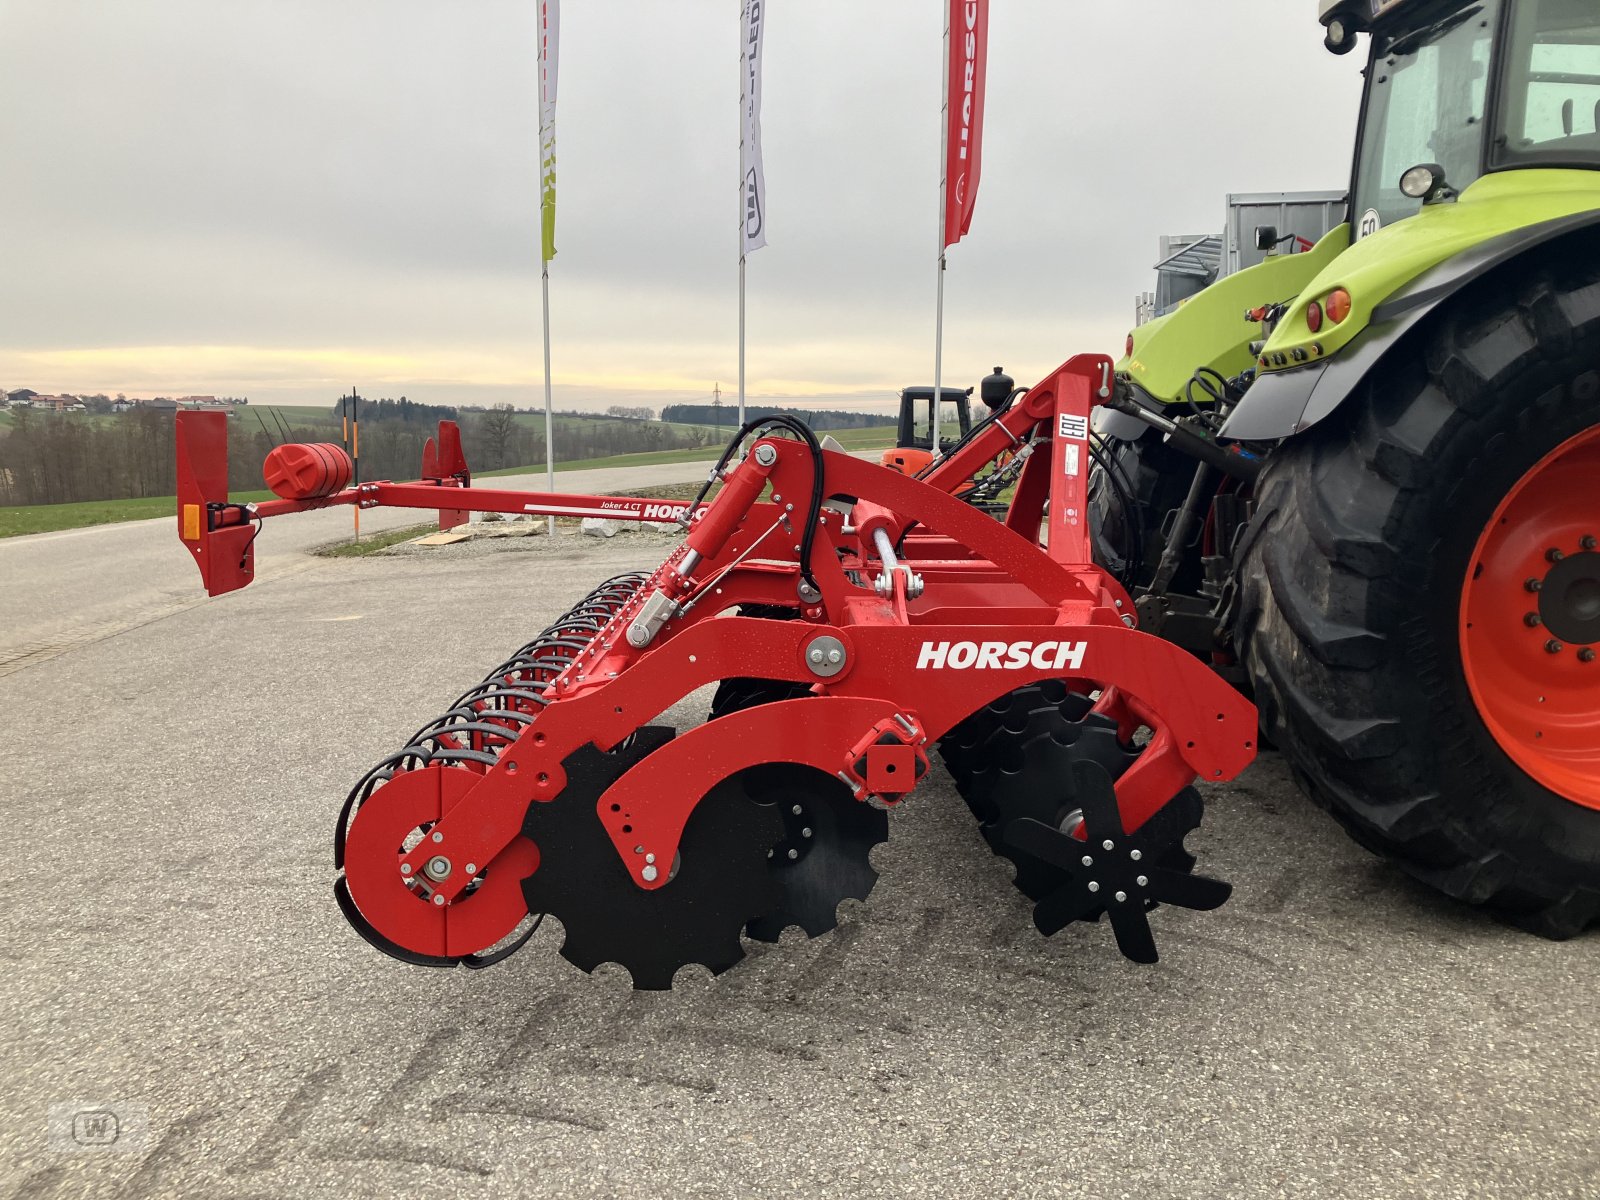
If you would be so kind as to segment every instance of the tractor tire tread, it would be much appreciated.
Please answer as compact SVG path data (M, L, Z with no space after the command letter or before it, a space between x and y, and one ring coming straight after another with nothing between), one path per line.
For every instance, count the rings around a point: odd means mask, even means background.
M1461 294L1416 331L1424 352L1392 354L1336 414L1275 452L1257 488L1257 514L1240 546L1239 642L1267 735L1284 750L1300 786L1363 844L1439 890L1549 938L1569 938L1600 918L1600 813L1546 791L1511 762L1482 725L1464 685L1451 610L1474 539L1463 516L1484 506L1482 465L1518 461L1519 447L1557 443L1600 419L1600 244L1587 253L1531 259L1511 289L1476 287Z

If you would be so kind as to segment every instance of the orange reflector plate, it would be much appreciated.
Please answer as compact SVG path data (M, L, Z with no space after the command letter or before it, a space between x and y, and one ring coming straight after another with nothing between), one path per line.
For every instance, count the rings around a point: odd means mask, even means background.
M182 531L181 536L183 540L193 542L199 541L201 536L200 515L200 506L196 504L184 504L182 508Z

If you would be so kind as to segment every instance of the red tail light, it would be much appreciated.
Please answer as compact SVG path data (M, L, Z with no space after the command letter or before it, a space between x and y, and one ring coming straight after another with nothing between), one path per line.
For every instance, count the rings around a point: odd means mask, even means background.
M1309 330L1313 335L1318 333L1322 330L1324 313L1321 305L1314 301L1309 304L1306 313L1306 319Z
M1328 295L1325 302L1325 311L1328 319L1337 325L1343 322L1350 315L1352 303L1350 294L1345 289L1337 289Z
M1134 354L1134 336L1130 333L1127 337L1125 345L1125 356L1130 357Z

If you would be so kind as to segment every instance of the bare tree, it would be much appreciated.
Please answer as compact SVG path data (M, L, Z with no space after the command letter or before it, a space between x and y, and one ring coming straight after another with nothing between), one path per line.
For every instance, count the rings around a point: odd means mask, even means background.
M493 452L497 467L506 466L507 451L517 428L514 407L508 404L493 406L481 417L481 425L485 438Z

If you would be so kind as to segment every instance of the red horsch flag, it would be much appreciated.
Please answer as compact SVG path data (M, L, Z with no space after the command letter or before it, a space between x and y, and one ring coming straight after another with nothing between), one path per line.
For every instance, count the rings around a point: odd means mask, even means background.
M947 109L943 247L957 243L970 229L980 175L986 68L989 0L949 0Z

